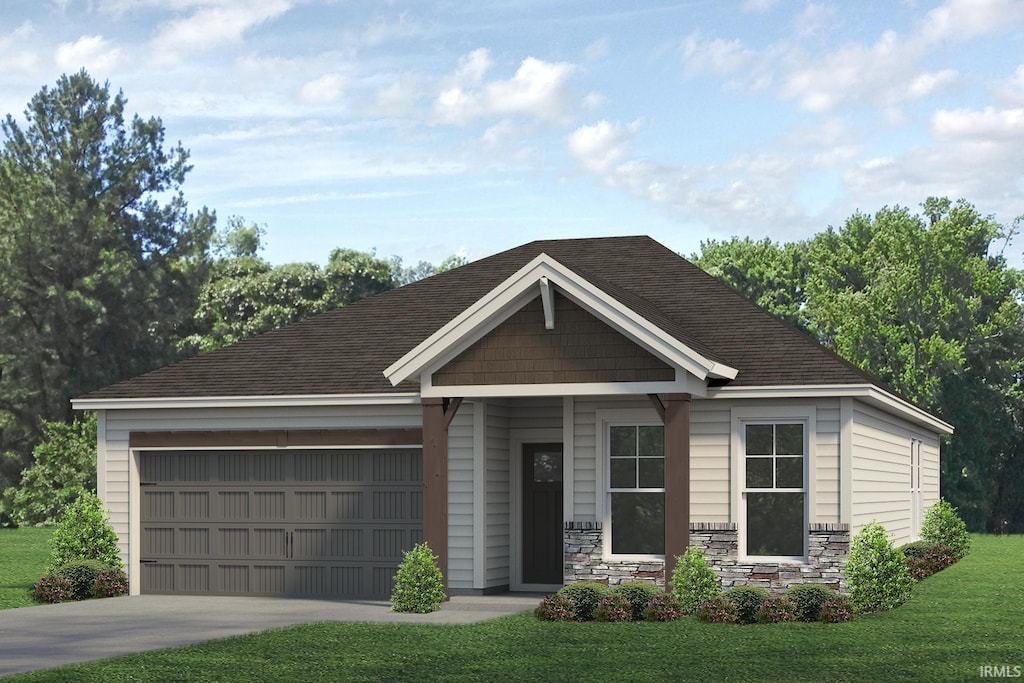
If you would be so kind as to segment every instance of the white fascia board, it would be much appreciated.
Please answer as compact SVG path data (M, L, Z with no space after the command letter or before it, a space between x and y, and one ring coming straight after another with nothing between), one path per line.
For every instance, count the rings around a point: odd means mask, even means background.
M682 368L702 381L709 376L733 379L737 373L735 369L712 361L697 353L623 304L596 288L579 275L545 254L541 254L383 371L394 386L416 375L439 368L477 341L495 326L537 295L537 283L546 278L550 285L558 287L562 294L650 352L677 367Z
M706 384L677 367L675 381L570 383L481 385L456 385L436 386L432 385L429 373L421 375L421 395L426 398L473 398L477 397L496 398L551 396L635 395L642 394L678 394L687 393L699 398L705 398L707 394Z
M419 404L420 394L412 392L402 393L371 394L257 396L193 397L153 397L106 399L72 399L72 407L77 410L136 409L280 407L373 405L402 405Z
M758 386L752 387L726 387L708 388L707 399L733 399L850 397L859 399L893 413L899 414L915 423L933 430L938 433L949 435L954 432L954 427L909 402L871 384L843 384L839 385Z

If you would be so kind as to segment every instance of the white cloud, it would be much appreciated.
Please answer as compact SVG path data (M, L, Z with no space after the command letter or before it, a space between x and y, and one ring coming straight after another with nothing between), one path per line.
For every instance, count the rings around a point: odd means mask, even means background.
M0 71L8 75L33 73L38 65L38 57L34 47L36 32L34 25L29 21L25 21L8 34L0 35Z
M580 126L567 137L566 143L569 153L588 171L594 173L606 173L625 153L626 144L634 137L640 126L639 122L634 122L628 125L615 124L602 120L595 124Z
M750 13L764 13L770 11L778 4L778 0L744 0L741 6L742 11Z
M54 57L57 67L64 71L76 71L84 67L89 71L95 74L107 73L121 61L121 50L113 46L101 36L84 36L72 43L62 43L57 46Z
M200 2L186 1L176 4L196 11L187 17L170 21L162 25L150 44L156 62L174 62L184 53L214 49L226 44L239 43L246 31L264 22L282 15L294 6L292 0L228 0Z
M908 91L910 96L914 99L919 99L945 89L957 81L959 75L957 71L952 69L945 69L940 71L923 73L914 78L909 85Z
M588 45L584 51L583 57L586 62L592 62L601 60L607 57L610 53L610 44L607 37L603 37Z
M811 2L807 4L802 12L796 17L795 26L797 35L804 38L821 33L823 32L828 21L836 15L836 8L827 4Z
M928 12L916 38L928 44L943 41L966 41L999 30L1013 22L1024 18L1024 4L1016 0L947 0L938 7Z
M340 97L346 84L346 79L341 75L331 73L307 82L300 88L299 97L303 103L311 105L323 105L332 103Z
M1017 146L1024 144L1024 108L1006 109L997 109L990 106L981 111L963 109L951 110L940 110L935 113L932 120L932 132L937 138L944 139L951 138L996 143L1014 142Z
M707 73L723 75L736 72L744 68L755 57L755 52L745 47L740 40L705 39L698 33L691 33L684 38L680 46L685 76L695 76Z

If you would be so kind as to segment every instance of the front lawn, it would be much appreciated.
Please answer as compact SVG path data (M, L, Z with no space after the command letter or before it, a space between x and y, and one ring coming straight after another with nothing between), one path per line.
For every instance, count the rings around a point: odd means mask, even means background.
M984 666L1024 666L1024 536L974 538L974 549L965 560L917 585L910 602L896 610L837 625L795 623L745 626L705 624L690 618L667 624L547 623L526 614L465 626L330 623L301 626L181 648L11 677L11 681L532 681L898 681L977 681Z
M53 531L53 527L24 527L16 529L0 529L0 609L28 606L34 604L29 596L29 591L39 578L45 573L50 551L50 541Z

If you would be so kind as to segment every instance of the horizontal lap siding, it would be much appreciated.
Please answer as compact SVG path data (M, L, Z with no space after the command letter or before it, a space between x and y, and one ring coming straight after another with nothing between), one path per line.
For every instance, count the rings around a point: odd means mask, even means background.
M473 407L465 404L457 412L449 428L449 440L448 455L449 459L448 522L449 533L448 580L450 588L467 589L473 588L473 486L474 482Z
M908 542L912 537L910 503L910 438L918 438L924 440L922 479L926 484L931 480L937 489L938 456L935 437L915 428L905 421L859 402L855 402L853 416L853 475L852 482L853 498L852 523L855 531L873 520L883 526L897 545Z
M509 585L510 580L510 469L508 428L509 422L509 410L507 405L490 400L487 404L488 418L486 432L486 497L485 502L486 518L485 587Z
M379 427L421 427L422 419L419 405L394 406L237 408L105 410L105 427L106 467L105 490L104 504L110 512L111 523L118 536L122 560L128 563L130 496L130 462L129 433L141 431L273 430L287 429L333 429Z
M726 523L730 521L730 406L720 401L694 399L691 404L690 448L691 464L691 523Z
M816 458L811 474L815 479L815 506L810 512L810 523L840 523L840 458L839 453L841 426L839 404L838 400L818 400L816 404Z

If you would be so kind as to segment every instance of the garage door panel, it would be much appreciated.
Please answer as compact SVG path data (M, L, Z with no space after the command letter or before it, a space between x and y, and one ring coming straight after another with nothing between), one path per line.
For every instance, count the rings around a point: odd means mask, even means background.
M384 598L390 594L394 573L403 553L422 540L421 452L408 450L336 450L269 452L247 451L211 452L145 452L139 460L142 479L142 592L317 596L341 598Z

